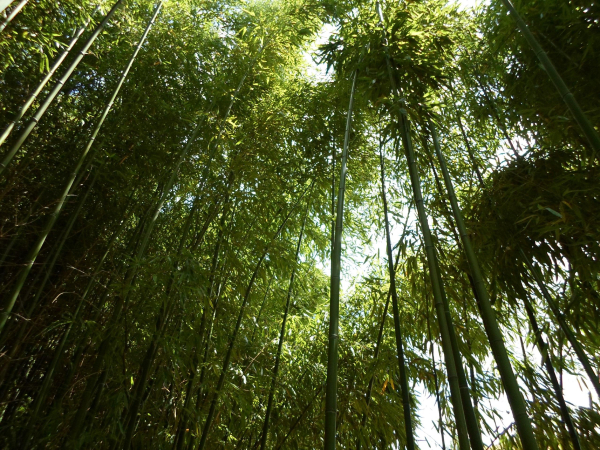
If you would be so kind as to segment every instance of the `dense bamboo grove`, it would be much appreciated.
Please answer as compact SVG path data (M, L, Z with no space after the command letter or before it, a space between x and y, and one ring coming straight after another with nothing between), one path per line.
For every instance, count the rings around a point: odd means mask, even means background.
M600 7L595 0L492 1L474 9L440 0L179 0L17 0L0 2L0 445L13 449L348 449L596 449L600 447L600 312L599 245Z

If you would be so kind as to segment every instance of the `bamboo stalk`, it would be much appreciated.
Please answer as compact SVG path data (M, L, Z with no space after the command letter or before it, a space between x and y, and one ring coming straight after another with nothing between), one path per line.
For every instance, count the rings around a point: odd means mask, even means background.
M16 333L17 335L6 355L10 364L13 360L21 348L23 339L30 328L30 322L44 288L49 279L57 259L60 254L65 243L84 203L95 183L98 173L96 172L86 192L82 197L67 226L61 238L53 250L53 255L46 269L46 274L41 286L38 288L36 296L30 303L25 313L25 320L16 324L17 329ZM3 345L10 329L9 323L2 331L0 335L0 349ZM33 415L35 416L39 407L34 400L34 411ZM36 399L41 395L42 389ZM0 369L0 374L4 371Z
M600 383L598 375L593 369L591 364L584 350L566 321L564 314L562 313L543 282L539 271L534 266L521 247L520 252L541 293L559 324L560 328L563 332L571 345L598 395L600 395Z
M344 145L342 155L340 179L337 200L336 221L331 266L330 311L327 368L326 395L325 428L324 450L335 450L336 446L337 387L339 331L339 308L342 236L345 189L349 140L351 125L355 90L358 71L354 70L347 115Z
M459 445L460 450L468 450L470 446L460 387L458 381L455 357L453 353L449 325L447 321L443 298L443 286L438 270L434 246L425 210L421 191L420 180L413 149L406 113L402 108L398 108L399 128L405 152L413 194L426 252L430 278L440 331L442 338L442 345L446 366L457 430ZM398 96L400 92L396 84L390 58L387 49L387 40L384 32L382 40L385 52L386 63L389 79L393 94ZM384 23L383 13L378 1L376 7L381 24Z
M440 430L440 434L442 442L442 450L446 450L445 439L445 429L443 421L443 417L442 408L440 397L440 388L437 373L436 363L432 337L430 324L429 317L429 309L427 308L426 312L426 316L428 336L428 340L430 344L430 349L432 360L432 364L437 407L438 411L438 421ZM424 268L424 274L425 272L425 266Z
M239 312L233 333L230 339L218 382L209 409L198 447L198 450L203 450L207 441L208 433L211 427L217 403L219 399L229 368L230 360L243 317L245 309L249 300L250 294L253 286L263 262L268 254L271 246L280 234L299 202L310 187L308 187L292 207L275 233L267 245L256 265L245 293Z
M455 361L458 380L468 433L471 440L471 445L474 450L483 450L483 443L479 424L473 403L471 401L471 391L468 384L457 340L450 309L449 303L444 290L442 290L442 299L445 313L450 333L450 338ZM431 157L426 139L423 139L423 146L426 151L427 155L430 159L431 167L439 194L443 197L443 191L435 166ZM451 216L448 212L444 198L442 201L447 218L448 224L453 234L458 247L461 248L459 239L454 222ZM436 262L440 279L439 281L442 285L441 272L439 266L439 262L436 256ZM471 279L469 274L466 275Z
M534 450L538 449L530 419L527 414L526 405L510 363L499 326L487 292L476 255L473 249L446 165L440 146L438 137L435 128L430 124L435 149L439 160L455 220L459 231L464 251L468 261L475 291L479 304L484 327L492 350L513 415L523 447L529 449Z
M391 286L388 291L380 323L377 340L376 342L373 359L373 368L374 370L379 357L383 335L383 332L391 297ZM372 390L375 374L373 373L370 378L367 389L365 393L365 402L368 408L372 397ZM401 246L406 236L408 221L412 207L412 203L410 203L403 229L402 234L397 246ZM402 250L399 248L394 265L394 272L396 271L398 266L400 257ZM364 412L361 421L361 426L364 427L367 419L367 414ZM357 450L361 450L361 443L360 438L357 441Z
M173 306L174 300L174 293L176 292L175 279L176 273L184 246L187 241L197 203L196 203L189 213L184 225L176 255L176 259L167 290L166 294L166 298L161 306L159 313L156 319L156 329L141 366L135 383L133 397L127 412L125 420L125 437L123 448L128 449L131 445L131 441L138 419L138 412L141 408L142 398L147 382L150 369L159 346L159 342L164 334L166 324ZM213 266L211 270L211 276L216 268L222 235L222 227L219 233L218 242L213 259ZM223 213L222 222L226 216L226 212ZM230 175L230 183L234 180ZM200 333L203 333L202 326Z
M28 0L21 0L10 12L7 17L0 25L0 32L2 32L6 27L16 16L23 8L28 2ZM7 5L3 7L2 6L2 11L8 7L8 5Z
M272 408L280 362L287 318L289 310L295 276L299 258L300 250L309 209L310 201L308 201L297 245L295 257L295 263L290 278L285 306L282 321L275 363L272 376L267 405L260 442L260 450L265 450L267 442L271 412Z
M204 337L204 333L206 326L208 309L215 292L215 286L217 274L217 268L225 231L225 221L228 214L228 207L229 203L226 199L224 209L222 213L218 229L218 233L211 263L210 273L208 283L207 301L205 303L202 314L200 328L198 334L201 344ZM198 368L198 350L194 351L192 368L190 372L190 377L186 391L186 395L183 408L183 411L176 434L176 439L173 446L175 450L181 450L184 446L186 423L187 425L189 404L192 396L192 390ZM210 337L208 336L206 340L206 349L208 346Z
M388 209L385 185L385 170L382 144L380 144L379 154L380 160L381 182L381 194L384 213L384 219L386 239L386 247L388 263L388 270L390 282L390 288L392 300L395 336L399 368L401 395L403 407L404 419L404 424L406 435L406 446L407 450L415 450L415 444L410 407L410 398L409 387L404 354L402 332L399 315L399 304L395 278L388 214Z
M320 393L323 388L323 385L320 385L315 392L315 393L311 400L305 407L290 428L290 429L283 438L278 444L275 450L279 450L283 445L298 425L302 420Z
M547 345L543 338L542 333L538 325L533 308L528 298L524 296L523 300L526 312L529 319L530 325L536 339L536 343L540 352L545 367L553 388L557 400L559 404L560 411L563 422L569 434L574 450L580 450L581 446L578 435L571 417L568 407L566 403L552 363Z

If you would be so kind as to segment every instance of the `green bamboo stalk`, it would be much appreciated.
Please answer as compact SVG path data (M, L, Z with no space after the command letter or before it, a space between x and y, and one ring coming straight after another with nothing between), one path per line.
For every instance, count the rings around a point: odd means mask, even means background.
M483 450L484 446L482 441L481 432L473 404L471 401L471 395L465 372L451 315L449 303L444 290L442 290L442 298L446 319L450 333L450 338L455 361L462 402L465 415L466 423L473 450ZM448 212L446 203L443 197L443 191L435 166L431 157L428 144L426 139L422 139L423 146L430 160L431 166L435 181L436 186L441 197L449 226L453 234L458 247L460 248L460 239L456 231L456 228L451 216ZM439 280L441 286L443 283L439 262L436 256L436 264L438 268Z
M449 325L447 321L445 303L443 299L443 286L440 282L441 278L438 271L434 246L424 207L420 184L420 180L408 129L404 115L400 113L400 126L406 154L415 202L417 206L418 216L426 252L430 278L442 341L442 345L451 397L454 412L460 450L469 450L468 432L457 372L457 362L454 355Z
M215 284L217 273L217 268L219 261L219 257L223 240L225 225L225 220L227 216L227 209L224 209L220 221L217 238L213 255L208 283L207 300L203 309L200 327L198 334L201 345L204 335L204 331L206 327L207 317L207 313L215 291ZM190 378L186 390L186 395L180 421L176 434L176 439L173 446L175 450L180 450L183 448L185 437L184 435L188 417L188 410L192 395L192 391L198 367L198 351L194 351L192 368L190 372ZM208 342L210 338L207 338L206 343L208 349Z
M444 289L441 290L442 301L448 327L450 340L455 362L459 388L461 393L461 399L465 416L466 424L470 439L471 447L475 450L483 450L484 448L478 421L471 399L470 391L460 352L451 314L448 300ZM440 285L443 286L443 281L441 277L441 271L438 259L436 254L436 264Z
M23 8L28 2L28 0L21 0L10 12L5 20L0 25L0 32L2 32L6 27L16 16ZM4 8L2 9L4 9L8 6L4 6Z
M402 332L400 324L398 298L396 285L389 225L387 200L385 186L385 170L382 144L380 144L379 154L380 160L381 182L381 193L384 212L384 219L386 239L386 245L390 283L390 288L392 299L395 335L399 368L401 394L403 406L405 433L406 431L406 446L407 450L415 450L415 444L410 407L410 397L408 380L402 340Z
M479 164L477 164L473 150L471 146L465 130L459 108L455 107L452 109L454 109L461 134L467 150L468 155L480 185L483 188L485 185ZM452 96L452 102L455 106L456 102L455 92L452 84L449 84L449 88Z
M91 14L85 22L75 33L69 44L53 64L49 71L28 98L15 117L7 126L0 136L0 147L4 143L7 138L16 125L18 125L23 117L54 74L76 44L81 36L85 31L91 21L92 17L99 8L98 6L95 11Z
M308 213L310 202L307 202L307 205L302 226L298 240L295 257L295 261L290 278L285 307L283 315L275 363L272 376L267 405L260 442L260 450L265 450L267 442L270 419L280 362L285 332L285 328L291 300L293 286L300 252L301 245Z
M469 391L461 391L458 373L457 364L462 364L459 356L455 358L456 339L452 325L451 318L437 261L435 250L424 207L420 184L420 179L413 150L408 121L404 108L400 107L397 112L399 117L400 132L405 152L414 197L426 252L432 289L442 341L442 345L446 366L459 443L459 449L469 449L468 429L463 405L465 402L462 397ZM393 93L399 96L400 92L396 84L390 57L387 48L387 39L383 31L382 41L385 51L386 63L390 82ZM384 17L378 1L376 7L379 16L380 24L384 24Z
M378 360L383 336L383 332L391 297L391 286L388 291L380 323L377 340L376 342L373 359L373 368L374 370ZM365 402L368 409L372 396L372 388L374 381L375 374L374 371L370 378L365 394ZM397 245L397 248L401 246L406 236L408 221L410 216L410 212L412 208L412 203L411 203L408 210L401 237ZM399 263L400 256L402 252L401 248L399 248L394 265L394 272L396 271ZM367 418L367 413L363 413L361 421L361 428L365 426ZM362 445L360 439L357 439L357 450L361 450Z
M561 410L561 415L566 426L574 446L574 448L579 448L580 445L577 433L571 419L568 408L564 402L564 398L558 381L556 381L557 385L555 387L553 378L556 378L554 370L548 358L544 357L547 371L553 385L554 391ZM547 348L541 349L545 344L537 326L537 322L529 301L526 298L525 300L529 305L526 304L526 308L532 328L536 336L536 340L541 353L548 352ZM463 138L465 140L472 163L477 170L480 187L483 189L485 186L479 170L476 164L468 142L466 134L462 125L461 117L457 109L457 117ZM469 273L468 278L475 293L475 288L473 280ZM534 274L533 266L528 265L530 273ZM543 286L540 278L538 285ZM454 94L453 88L450 86L451 92ZM588 366L592 373L591 365ZM528 305L532 313L528 310ZM590 379L594 381L595 377ZM471 376L473 379L473 372Z
M57 82L42 104L38 109L28 124L23 130L17 140L12 146L0 163L0 177L4 173L9 164L12 160L30 134L39 122L50 105L62 89L64 85L70 78L74 71L103 29L117 10L125 0L118 0L115 4L85 43L82 49L79 51L77 56L62 76Z
M496 122L515 157L517 160L522 157L517 151L508 132L506 128L505 121L501 119L497 108L495 103L490 96L486 88L477 75L474 76L490 109L492 116L496 121Z
M224 261L219 271L218 269L219 257L225 233L225 221L229 207L227 200L219 222L216 246L213 255L208 283L209 288L202 314L201 321L200 330L198 334L200 347L204 341L205 343L203 357L199 379L200 386L198 390L196 409L199 409L202 396L202 386L205 370L205 364L208 358L212 329L214 323L216 311L222 290L223 285L227 283L229 275L224 279L223 274L225 263ZM180 421L176 439L173 446L176 450L180 450L184 446L186 422L189 418L189 403L191 400L191 394L199 364L198 357L200 349L194 350L192 373L188 384L186 397L182 415ZM212 306L211 320L207 320L208 316L208 310ZM209 327L206 333L206 339L204 336L207 322ZM190 441L191 447L193 447L193 436Z
M459 232L465 253L469 264L485 330L492 350L513 415L522 444L524 448L534 450L538 448L531 423L527 413L525 402L510 363L501 332L485 286L477 258L471 243L446 165L440 146L438 137L435 128L430 125L435 149L439 160L452 208L453 213Z
M157 5L155 11L125 69L110 99L83 152L71 173L69 178L57 203L34 247L31 249L26 258L26 265L20 271L14 286L10 294L2 305L2 309L0 313L0 331L2 330L18 296L37 257L47 237L54 225L61 211L65 201L72 188L74 181L90 150L123 84L159 12L163 2L161 0ZM122 0L119 0L111 11L114 12ZM103 22L104 23L111 17L109 13Z
M421 192L420 179L417 167L405 110L402 108L398 108L400 132L404 148L415 202L427 257L430 278L440 331L442 338L442 344L455 419L460 450L468 450L470 446L460 387L457 372L457 362L454 356L451 340L450 328L446 318L446 311L444 305L443 286L437 265L435 250ZM382 38L389 80L392 89L392 93L399 96L400 92L396 84L390 57L387 48L387 39L384 32ZM379 2L376 2L376 8L381 24L385 22Z
M231 338L230 338L217 386L210 405L209 410L198 447L198 450L203 450L205 446L209 431L212 424L217 402L218 402L225 380L227 374L232 353L243 317L244 312L250 296L251 291L261 266L269 252L271 246L283 230L285 225L303 196L310 189L310 185L292 207L286 216L274 235L268 243L256 265L245 293Z
M436 362L429 318L429 309L427 309L426 314L426 318L428 334L428 340L430 344L430 348L432 359L432 365L437 406L438 410L438 421L440 429L440 434L442 442L442 450L446 450L445 439L445 429L443 421L443 417L442 408L440 397L440 391L437 373Z
M520 252L539 289L559 324L560 327L571 345L598 395L600 395L600 383L598 375L593 369L591 363L581 345L566 321L565 317L552 297L547 289L537 268L533 266L530 260L520 247Z
M581 446L578 434L576 430L570 414L569 409L566 403L551 360L548 347L543 338L542 333L538 325L533 308L528 298L524 296L523 300L526 312L528 316L531 328L536 339L536 343L540 352L545 367L553 388L556 398L558 402L563 422L570 436L574 450L581 450Z
M223 275L221 274L222 281L219 284L214 304L212 310L211 318L209 322L209 327L206 334L206 343L204 349L203 357L198 384L199 384L198 390L196 396L196 400L195 411L200 412L203 400L205 400L204 381L207 369L208 356L211 346L212 335L217 315L220 297L225 287L229 281L230 275L229 273L223 279ZM192 450L196 447L195 443L198 436L192 435L188 446L188 450ZM221 273L224 272L226 265L222 264Z
M36 294L30 305L27 313L27 317L31 318L35 309L36 308L43 293L46 285L49 280L57 260L60 255L65 244L87 198L93 188L98 176L99 172L97 169L85 193L81 198L76 208L72 213L66 228L63 232L57 247L53 252L53 255L50 261L46 264L45 271L46 272L41 284L37 290Z
M341 253L345 188L347 169L348 148L349 144L355 90L358 71L354 70L347 115L344 145L342 155L340 180L337 199L336 222L331 267L330 312L327 377L326 386L325 436L324 445L324 450L335 450L336 446L337 387L339 331L339 305L340 287Z
M24 315L26 319L17 324L16 338L12 341L13 343L6 355L7 359L9 363L13 361L18 352L21 348L22 341L26 333L29 329L31 318L37 306L42 293L46 284L49 279L57 259L60 254L65 243L84 203L92 189L97 178L98 172L96 172L85 193L80 200L75 211L73 213L66 228L57 244L53 250L53 255L46 268L46 273L43 281L41 285L38 289L36 295L29 305ZM3 346L11 328L8 323L0 334L0 349ZM1 369L0 374L4 371Z
M527 25L510 0L501 0L513 17L519 29L527 41L529 45L544 68L561 97L571 112L590 144L596 157L600 156L600 137L577 101L564 82L562 78L549 58L529 29Z
M254 341L256 332L259 328L260 324L260 320L262 316L262 313L266 304L266 301L268 297L273 279L274 278L270 278L264 294L258 314L256 318L256 325L253 330L252 333L250 341L251 344L254 344Z

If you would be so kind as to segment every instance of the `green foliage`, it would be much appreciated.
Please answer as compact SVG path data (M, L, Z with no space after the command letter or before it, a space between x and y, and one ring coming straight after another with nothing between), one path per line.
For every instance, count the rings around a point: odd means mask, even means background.
M417 447L428 448L422 437L432 420L446 430L446 446L457 448L455 425L433 297L405 159L402 155L397 112L400 104L410 120L423 197L467 379L485 443L496 449L522 448L513 421L498 404L506 399L469 278L471 272L460 242L428 126L433 119L473 246L541 448L572 449L556 395L538 353L522 299L530 299L557 375L586 383L584 371L521 257L521 250L531 259L597 373L600 341L598 161L500 1L471 12L440 0L382 1L383 24L371 0L170 0L165 2L23 287L0 338L0 448L123 448L132 429L131 448L193 448L198 445L244 297L261 256L266 252L248 296L205 448L252 449L260 443L290 276L296 270L274 395L266 448L310 449L323 447L332 226L352 73L358 71L348 162L342 250L337 435L338 448L402 448L406 440L391 308L383 315L389 288L379 173L379 142L383 144L392 246L406 223L406 233L392 252L397 256L396 283ZM2 306L88 141L157 4L147 0L130 0L116 13L0 179L0 297ZM92 17L86 32L24 117L27 122L114 1L31 0L3 31L0 41L0 128L9 124L79 27ZM515 4L595 126L600 124L598 73L598 4L587 0L563 2L551 0ZM571 405L566 398L583 450L600 447L598 406ZM299 258L295 258L306 202L310 203ZM402 98L395 98L386 62L388 54ZM0 148L3 157L19 134L16 128ZM325 29L333 31L326 44L314 50ZM381 322L384 330L377 360L374 354ZM305 61L311 55L323 62L316 70ZM319 82L312 72L326 68L330 73ZM433 400L440 405L441 417L427 409ZM371 401L364 396L372 379ZM289 213L279 237L272 238Z

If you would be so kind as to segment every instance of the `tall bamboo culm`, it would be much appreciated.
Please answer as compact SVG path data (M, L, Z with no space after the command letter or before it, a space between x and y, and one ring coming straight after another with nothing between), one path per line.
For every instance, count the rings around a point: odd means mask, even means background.
M456 363L456 369L467 428L471 442L471 446L473 450L483 450L484 446L481 435L481 431L473 403L471 400L471 391L469 387L461 356L450 310L449 303L444 290L442 290L442 299L449 330L452 349ZM439 194L443 199L444 193L435 166L431 157L427 140L423 135L422 140L423 147L430 161L435 183ZM453 220L444 200L443 202L445 215L456 242L460 249L460 240ZM443 285L438 257L436 260L436 265L438 273L440 277L439 284Z
M410 129L405 112L399 107L402 105L396 105L400 133L405 152L414 200L416 206L428 263L429 273L440 332L442 337L442 345L455 420L460 450L466 450L470 448L465 415L456 367L457 362L455 359L451 342L451 330L447 321L443 298L443 286L438 270L435 251L422 196L420 181L410 134ZM387 48L387 37L383 31L382 41L392 94L400 99L400 92L397 86L391 61ZM382 29L385 22L379 1L376 7Z
M530 325L532 331L535 337L536 342L549 378L551 382L556 398L559 404L560 411L563 422L571 439L574 450L581 450L581 446L578 434L571 417L569 409L565 401L562 390L554 369L550 355L547 343L543 340L542 333L538 325L533 308L528 298L524 296L523 301Z
M556 319L561 329L564 333L576 354L586 373L598 395L600 396L600 382L597 374L593 369L589 359L575 335L567 323L564 315L561 311L545 285L539 271L532 263L521 247L520 252L542 295Z
M453 213L469 266L476 296L478 300L484 326L502 381L512 411L516 426L524 448L534 450L538 449L530 419L527 413L526 405L510 363L501 331L491 304L477 258L468 235L464 221L441 149L435 128L430 122L430 127L436 153L439 160Z
M375 370L381 348L384 327L389 307L389 303L391 298L391 286L387 294L379 327L378 335L374 351L372 367L372 372L365 394L365 402L368 409L372 396L372 390L375 377ZM402 252L401 246L404 242L408 228L408 221L410 216L410 212L412 208L412 203L410 203L404 225L402 234L397 246L399 248L394 265L394 272L396 271L399 263L400 256ZM364 412L361 421L362 428L366 425L367 417L367 412ZM362 446L360 438L357 441L357 450L361 450Z
M402 329L400 324L399 311L399 301L396 287L395 274L392 251L388 213L388 209L385 184L385 169L383 151L383 144L380 144L379 154L380 160L381 182L381 194L383 207L386 241L386 248L388 263L388 268L390 283L390 289L392 300L395 336L399 368L401 395L403 407L405 434L406 432L406 446L407 450L415 450L415 444L410 406L410 397L408 379L404 354Z
M336 219L334 242L331 263L330 309L330 317L328 343L327 375L326 384L325 429L324 450L335 450L336 446L337 387L339 331L339 306L340 288L341 254L345 189L349 140L351 125L355 90L358 71L354 70L346 123L346 126L342 156L337 200Z
M270 419L274 397L281 356L285 334L286 324L290 306L293 288L304 231L308 214L308 209L311 203L307 201L307 205L300 233L296 250L294 267L292 269L286 300L286 304L284 309L278 345L269 394L260 443L260 450L265 450L267 442Z
M310 185L300 196L290 210L273 236L270 240L257 263L245 292L233 332L228 344L227 350L215 391L213 394L208 413L197 450L203 450L206 444L209 432L212 424L217 403L220 397L226 377L228 373L231 356L234 348L245 310L249 300L251 292L261 267L270 250L272 244L280 235L299 202L310 188Z

